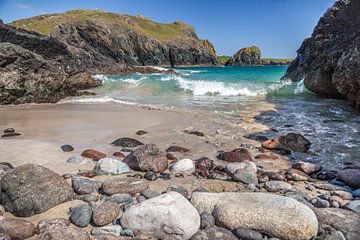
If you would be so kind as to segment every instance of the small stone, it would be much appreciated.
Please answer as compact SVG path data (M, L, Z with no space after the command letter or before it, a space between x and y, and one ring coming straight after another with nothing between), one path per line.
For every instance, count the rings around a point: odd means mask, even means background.
M110 223L116 219L120 212L120 210L118 204L110 201L106 201L97 205L93 208L93 212L92 219L94 224L98 226L104 226Z
M92 210L91 206L87 204L83 204L83 205L78 206L70 209L70 213L71 213L70 217L70 221L75 225L78 227L82 228L88 226L90 223L92 216Z
M137 203L140 203L146 200L146 198L144 196L140 195L139 195L136 200L139 202Z
M269 181L269 177L265 175L262 175L258 177L258 182L260 183L264 183L268 181Z
M92 170L79 170L77 174L77 175L82 176L88 178L92 178L96 176L96 173Z
M74 149L71 145L65 144L67 145L62 145L61 148L63 152L70 152L74 150Z
M119 151L124 152L133 153L131 152L135 151L129 148L123 148Z
M133 148L139 146L144 145L143 143L135 139L125 137L117 139L111 143L112 145L117 146Z
M10 133L14 133L15 131L15 129L13 128L8 128L4 130L3 133L5 134Z
M156 174L157 173L155 173L152 171L147 171L145 175L144 174L144 179L148 180L149 181L154 181L158 178Z
M103 187L104 192L108 195L121 194L126 193L132 195L143 192L143 191L149 187L149 185L147 181L141 180L134 178L113 178L104 182L102 187Z
M123 162L113 158L101 158L96 164L94 170L97 175L120 175L131 171L127 164Z
M329 208L330 206L330 204L327 200L319 198L316 198L316 202L315 202L314 206L318 208Z
M189 194L186 188L185 188L181 186L172 185L167 188L167 192L171 192L171 191L179 193L186 198L189 198Z
M113 156L120 158L124 158L126 156L121 152L115 152L114 151Z
M251 192L257 192L258 190L255 184L251 183L247 185L246 189Z
M183 159L179 161L174 163L174 164L170 166L170 170L173 172L178 173L192 172L196 169L195 168L194 162L190 159Z
M360 188L358 188L358 189L352 192L354 198L356 198L360 197Z
M161 194L157 192L149 189L147 189L141 193L144 197L148 199L156 197L160 195Z
M307 162L296 162L298 163L294 163L292 166L293 169L297 169L307 174L311 174L317 172L319 172L322 168L319 164L315 164Z
M178 158L171 153L166 153L166 158L170 161L178 160L176 159Z
M213 172L207 177L210 179L215 179L223 181L230 181L232 178L228 176L228 175L224 173Z
M134 237L135 236L132 230L128 229L123 229L125 230L122 230L120 234L121 236L130 237Z
M212 216L213 215L205 211L200 215L201 220L201 224L200 228L202 229L209 228L215 226L215 218Z
M309 176L305 173L299 170L295 169L290 169L285 173L285 177L289 180L298 181L307 181L309 180Z
M285 172L283 171L280 171L276 172L265 172L261 175L268 176L269 179L277 181L284 181L286 179L285 176Z
M149 132L142 130L140 130L136 132L136 136L137 135L141 136L146 134Z
M213 170L215 165L214 166L214 162L210 159L206 157L202 157L204 158L197 159L195 162L195 175L198 175L204 178L207 178Z
M332 205L335 202L337 202L339 206L340 207L344 207L349 201L350 200L345 200L341 198L338 196L331 196L327 199ZM337 205L336 203L335 205Z
M339 189L335 186L331 184L325 183L314 183L313 185L315 188L329 191L334 191Z
M242 162L230 163L225 166L225 170L231 177L237 171L241 169L249 171L255 174L256 174L257 170L257 167L255 163L250 161L246 161Z
M193 135L203 137L205 136L205 134L199 131L191 131L185 130L184 132L190 135Z
M275 160L279 159L279 157L273 153L268 153L270 154L260 154L256 156L255 155L255 159L260 160Z
M263 239L262 234L258 232L247 228L241 227L236 229L235 229L234 233L239 239L246 240L261 240Z
M220 153L217 157L218 159L230 162L235 162L252 161L252 157L250 153L247 149L243 148L237 148L239 149L235 149L230 152L224 152Z
M360 213L360 200L356 200L348 202L345 206L346 209L356 212Z
M82 152L81 156L92 159L96 161L100 160L101 159L106 157L106 154L103 153L96 150L91 149L87 149Z
M65 162L72 164L86 164L93 165L94 163L94 161L88 158L86 158L82 156L74 156L70 158Z
M0 220L0 231L1 233L5 233L11 237L11 239L25 239L35 235L37 230L35 225L28 221L21 219L7 218L3 218L5 219Z
M109 235L117 237L121 236L122 227L119 225L115 225L113 226L107 226L103 227L95 228L91 230L91 234L95 236L104 235Z
M265 183L265 187L267 191L272 192L284 191L288 191L292 190L292 188L291 184L285 182L279 181L269 181Z
M77 199L78 199L85 202L89 203L93 202L97 202L99 200L99 196L92 194L86 194L84 195L78 196Z
M230 231L226 229L215 226L208 228L199 231L189 240L237 240L237 237Z
M243 169L238 169L233 176L233 180L236 181L241 182L245 184L258 184L258 180L257 176L253 172Z
M351 192L343 191L337 190L339 191L333 191L332 190L331 195L335 196L339 196L341 198L345 200L352 200L353 198L353 194Z
M167 152L176 152L185 153L190 151L189 149L178 146L171 146L167 148L166 151Z
M75 192L80 195L95 193L97 193L101 187L102 185L102 183L98 181L94 181L87 178L77 177L72 177L72 186Z
M1 136L3 138L7 138L12 137L21 136L21 133L12 132L10 133L6 133Z
M341 170L337 173L339 178L350 186L354 188L360 188L360 169L344 169L346 170Z

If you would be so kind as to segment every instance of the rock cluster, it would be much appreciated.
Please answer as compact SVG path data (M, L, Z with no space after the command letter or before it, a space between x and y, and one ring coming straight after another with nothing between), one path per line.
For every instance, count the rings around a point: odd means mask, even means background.
M261 55L260 50L259 48L255 46L251 46L251 47L242 48L231 57L225 64L227 66L243 66L260 65L261 63L260 59Z

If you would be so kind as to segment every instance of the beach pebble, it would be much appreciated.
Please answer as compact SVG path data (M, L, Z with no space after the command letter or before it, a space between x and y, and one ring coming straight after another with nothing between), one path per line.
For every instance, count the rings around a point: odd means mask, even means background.
M201 220L201 224L200 228L202 229L209 228L215 226L215 218L212 216L213 215L205 211L200 215Z
M344 207L345 208L352 211L360 213L360 200L353 200L355 201L351 201L347 203Z
M8 138L17 136L21 136L23 134L15 132L9 132L11 133L6 133L0 136L3 138Z
M148 189L144 190L141 194L142 195L146 198L148 199L156 197L160 195L161 194L157 192L150 189Z
M70 211L71 214L69 219L70 219L71 222L78 227L82 228L88 226L90 223L92 216L92 208L91 206L87 204L84 204L79 206L71 208Z
M153 144L147 144L149 145L142 146L138 148L133 152L126 156L123 161L124 162L131 168L138 171L142 171L146 172L148 171L152 171L156 173L161 173L165 171L167 169L168 165L168 161L166 157L164 152L161 151L157 145Z
M205 211L212 212L218 226L223 226L230 230L245 226L256 231L262 232L281 239L309 239L317 235L318 227L318 222L316 216L310 208L299 202L291 198L267 193L242 193L236 192L230 193L212 193L194 192L190 201L199 212Z
M338 176L339 178L350 186L354 188L360 188L360 169L344 169L346 170L342 170L338 171Z
M291 184L281 181L269 181L265 183L265 189L270 192L287 191L293 190Z
M252 172L245 169L238 169L234 174L232 179L235 181L244 183L245 184L258 184L258 179L256 174Z
M140 203L146 200L146 197L145 197L141 195L139 195L136 199L138 203Z
M354 198L359 198L360 196L360 188L358 188L358 189L352 192Z
M87 158L86 158L82 156L72 156L74 157L70 157L66 162L72 164L87 164L92 165L96 163L91 159Z
M339 191L331 191L331 195L333 196L337 196L345 200L352 200L353 198L353 194L351 192L343 191L337 190Z
M166 153L166 157L169 161L173 161L178 159L177 158L174 154L170 153Z
M230 152L224 152L220 153L217 157L218 159L230 162L241 162L250 160L251 162L252 158L252 157L250 153L247 149L243 148L239 148L235 149Z
M63 152L70 152L74 150L74 149L71 145L65 144L67 145L62 145L61 148Z
M330 206L330 205L329 201L325 200L326 199L316 198L316 201L312 201L314 202L314 206L317 208L329 208Z
M189 202L189 201L180 194L176 192L169 192L156 197L152 198L132 207L126 211L121 219L122 227L133 230L134 232L147 233L155 233L159 232L168 235L172 236L177 239L188 239L196 233L200 226L200 217L197 211Z
M311 142L309 141L303 136L299 134L293 133L288 133L287 135L283 136L278 136L272 139L267 140L262 143L262 147L272 150L289 150L297 152L306 152L310 149L311 145Z
M186 198L189 198L189 193L187 189L181 186L174 185L171 185L167 188L167 192L175 192L179 193Z
M136 132L136 136L137 135L141 136L146 134L149 132L142 130L140 130Z
M88 178L92 178L96 176L96 173L92 170L79 170L77 173L77 175Z
M255 159L260 160L276 160L280 158L276 155L277 154L271 153L267 154L257 154L259 155L255 156Z
M113 156L120 158L124 158L126 156L121 152L115 152L114 151Z
M88 150L84 150L81 154L81 156L86 157L84 158L89 158L94 160L97 161L101 159L106 157L106 154L98 151L96 150L90 149L86 149Z
M171 146L169 147L165 150L167 153L172 152L176 152L185 153L191 151L188 149L183 147L177 146Z
M280 171L276 172L268 171L269 172L265 172L261 175L263 176L267 176L270 180L280 181L284 181L286 179L285 177L285 173L284 171Z
M292 165L292 168L295 169L299 170L307 174L311 174L317 172L318 172L323 168L318 164L317 164L306 162L297 162Z
M137 193L141 193L142 192L149 187L149 185L147 181L136 179L138 178L112 178L104 182L102 186L103 190L107 195L122 194L126 193L127 194L133 195Z
M118 216L120 212L119 206L117 203L109 201L105 201L107 202L100 203L93 208L92 220L93 222L96 226L104 226L110 223L115 220Z
M152 171L147 171L144 176L144 180L145 179L149 181L154 181L158 178L156 174L157 173L155 173Z
M195 170L195 166L193 161L190 159L183 159L176 162L172 165L170 166L170 170L174 173L178 173L193 172Z
M199 175L204 178L207 178L212 170L213 170L214 166L214 162L210 159L206 157L202 157L202 158L195 160L195 174L198 175Z
M230 231L226 229L215 226L208 228L199 231L190 239L193 240L215 240L219 239L224 240L237 240L238 238Z
M241 227L235 229L234 233L237 237L238 239L249 240L261 240L263 239L262 234L258 232L247 228Z
M124 137L114 140L111 144L117 146L133 148L139 146L144 145L143 143L135 139Z
M95 236L104 235L109 235L117 237L121 236L122 227L119 225L115 225L113 226L109 226L94 228L91 230L91 234Z
M89 203L93 202L97 202L99 200L99 196L98 195L90 194L87 194L79 196L76 198L78 199L85 202Z
M25 239L30 237L36 234L37 229L35 225L30 222L23 219L5 218L1 220L0 221L0 231L1 233L5 233L13 239Z
M77 194L82 195L94 193L97 193L101 187L102 186L102 182L91 180L87 178L73 176L72 179L72 186L74 190Z
M225 170L231 177L237 171L241 169L246 170L247 170L256 174L257 170L257 167L255 163L250 161L246 161L242 162L229 163L225 166Z
M125 229L121 231L120 234L121 236L130 237L134 237L135 236L132 230L128 229Z
M101 158L96 164L94 170L97 175L120 175L131 171L127 164L123 162L113 158Z
M3 133L5 134L10 133L14 133L15 131L15 129L13 128L6 128L8 129L4 129Z
M110 201L118 203L125 203L132 202L133 200L130 194L115 194L111 196L106 199L106 201Z
M309 180L309 176L305 173L299 170L295 169L289 169L285 174L286 179L294 181L305 181Z

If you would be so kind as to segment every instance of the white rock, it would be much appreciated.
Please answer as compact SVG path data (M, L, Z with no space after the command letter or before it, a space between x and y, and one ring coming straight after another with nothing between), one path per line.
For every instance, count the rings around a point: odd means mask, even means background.
M257 170L257 167L255 163L250 161L246 161L242 162L230 163L225 166L225 170L228 174L233 175L237 170L244 169L249 171L255 174L256 174Z
M198 231L200 226L200 217L196 209L191 205L189 201L180 194L176 192L169 192L159 196L146 200L137 205L135 205L126 211L121 219L121 223L124 228L132 230L135 233L142 233L156 235L158 234L169 235L175 239L188 239Z
M265 183L265 187L267 191L271 192L284 191L288 191L292 190L292 185L286 182L280 181L269 181Z
M116 225L112 226L107 226L103 227L95 228L91 230L91 234L95 236L102 235L110 235L118 237L120 236L122 229L123 228L119 225Z
M70 158L66 161L67 163L76 164L86 164L93 165L96 163L91 159L87 158L77 155L78 156L74 156Z
M317 235L318 229L318 221L313 211L305 205L291 198L267 193L215 193L195 192L192 196L191 202L199 212L207 211L214 214L217 224L231 230L240 227L245 227L277 237L281 239L290 239L307 240Z
M195 170L195 166L193 161L190 159L183 159L178 161L171 166L170 167L171 171L177 173L191 172Z
M96 164L94 170L95 171L97 175L119 175L125 173L130 172L130 169L127 164L117 159L111 158L102 158L104 159L100 159Z

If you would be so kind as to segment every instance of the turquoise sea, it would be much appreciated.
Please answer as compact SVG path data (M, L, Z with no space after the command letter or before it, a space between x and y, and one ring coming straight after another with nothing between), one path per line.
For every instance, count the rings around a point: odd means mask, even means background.
M156 74L144 75L140 74L116 76L97 75L93 77L104 81L103 87L95 89L97 96L86 96L73 99L67 101L86 103L103 103L107 102L129 104L142 104L194 111L216 111L231 117L243 116L254 110L263 103L270 103L274 105L276 110L263 112L256 117L256 121L263 123L277 130L262 133L269 137L290 132L297 132L307 137L313 144L310 152L303 154L296 153L290 156L296 160L304 160L326 164L332 163L329 166L341 165L347 162L360 161L360 152L358 148L360 144L360 116L342 100L324 99L317 96L306 90L302 82L294 83L280 81L286 70L287 66L256 66L252 67L222 67L200 68L175 68L176 74Z

